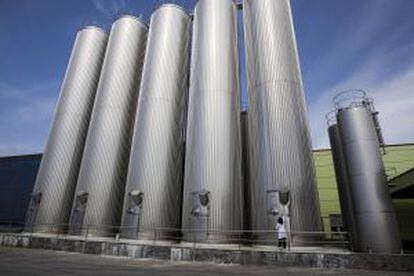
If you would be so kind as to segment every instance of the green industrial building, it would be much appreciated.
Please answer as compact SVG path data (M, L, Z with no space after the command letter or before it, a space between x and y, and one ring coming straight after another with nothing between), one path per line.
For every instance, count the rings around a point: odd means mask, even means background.
M383 158L389 185L397 215L399 225L403 241L406 245L414 243L414 142L407 144L389 145L384 148L385 152ZM323 221L324 231L337 230L340 228L340 220L337 219L341 213L337 189L332 157L330 149L314 150L314 155L321 210L321 216Z

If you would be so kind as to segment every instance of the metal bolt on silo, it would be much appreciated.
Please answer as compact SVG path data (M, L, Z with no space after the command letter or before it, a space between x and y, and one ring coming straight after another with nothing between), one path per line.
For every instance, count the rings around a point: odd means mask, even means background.
M122 215L122 222L121 237L128 238L153 239L151 238L163 239L174 238L180 232L165 229L180 229L184 150L184 110L188 87L189 44L191 27L191 19L188 13L181 7L171 4L165 4L158 7L153 13L151 19L146 54L144 64L135 124L134 134Z
M337 122L339 129L342 146L346 163L348 177L352 198L354 213L357 241L355 250L365 252L388 253L401 253L401 241L397 221L388 186L380 148L381 134L378 130L377 113L374 108L372 99L366 97L364 91L359 98L354 96L354 91L347 91L338 95L334 100L337 112Z
M316 187L312 149L296 42L289 0L244 0L243 5L246 51L249 106L248 112L249 142L250 146L249 157L249 190L250 214L251 230L274 230L278 216L286 216L286 221L290 221L290 230L296 232L305 232L320 231L321 227L318 195ZM277 198L280 193L290 194L290 208L281 205ZM274 239L274 235L257 234L251 238ZM294 241L313 237L299 233L294 237ZM280 213L281 208L288 211L289 215Z
M237 32L237 8L232 0L199 0L195 8L193 27L193 37L187 130L182 222L183 238L189 240L226 242L234 236L227 231L234 231L241 230L243 226L243 220L241 166L240 131L239 90Z
M106 32L98 27L90 26L81 29L77 34L62 86L47 144L42 159L41 164L26 217L26 231L57 232L66 231L74 194L87 132L105 52L108 36Z
M127 173L132 136L134 119L138 97L142 66L146 43L148 26L138 18L125 14L115 21L112 26L97 92L80 171L70 221L70 233L79 234L87 231L89 235L102 236L110 235L116 231L120 224L123 198Z

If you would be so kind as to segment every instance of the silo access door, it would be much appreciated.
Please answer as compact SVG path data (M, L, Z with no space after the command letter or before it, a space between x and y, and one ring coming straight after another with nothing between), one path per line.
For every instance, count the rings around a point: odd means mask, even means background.
M26 216L25 229L25 231L30 232L32 232L35 225L37 213L38 211L42 195L42 193L38 192L40 193L35 193L31 195L31 198Z
M81 191L76 194L74 209L72 215L71 222L71 226L70 233L74 235L81 235L82 233L83 222L87 203L88 197L88 193L84 192L85 191Z

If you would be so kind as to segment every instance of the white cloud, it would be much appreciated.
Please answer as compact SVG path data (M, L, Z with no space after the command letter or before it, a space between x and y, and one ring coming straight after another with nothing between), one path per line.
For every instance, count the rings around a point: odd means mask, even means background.
M325 114L333 109L332 99L337 92L354 88L360 88L367 91L374 99L376 108L380 113L380 121L386 143L397 143L410 142L414 141L414 116L411 116L411 111L414 110L414 64L394 76L387 78L381 78L382 72L385 65L377 58L375 62L371 60L359 68L353 75L332 87L321 93L317 100L312 102L309 108L313 142L315 148L324 148L329 147L329 142L327 134L327 127L325 119Z
M376 107L380 114L380 121L383 129L385 141L393 143L412 142L414 141L414 117L412 113L414 109L414 65L413 67L396 77L386 81L373 84L372 93L376 100Z
M55 105L58 93L58 87L57 83L53 81L35 84L31 86L23 88L8 85L4 83L0 83L0 99L5 102L12 102L15 104L9 108L7 106L3 107L2 116L6 115L18 121L33 121L47 119L50 117L53 112L53 106Z
M96 9L104 16L108 18L112 19L120 13L125 12L126 5L126 1L124 0L93 0L93 4Z
M309 111L313 143L314 148L328 148L329 144L325 114L333 109L332 98L340 91L356 88L366 90L375 100L376 109L380 112L380 121L386 143L414 142L414 120L410 113L414 108L414 59L409 55L398 64L404 54L414 52L414 42L411 36L407 37L407 32L411 27L410 21L396 24L394 10L402 7L401 2L392 4L391 1L380 0L376 1L367 1L360 10L367 16L355 16L356 20L350 22L346 32L342 32L339 37L330 44L325 56L320 59L317 64L312 65L317 71L307 78L324 81L327 76L335 75L335 68L339 68L349 60L357 61L355 67L344 75L343 79L321 91L310 91L316 96L309 103ZM405 37L403 44L398 40ZM355 60L358 56L359 60Z
M46 142L48 132L53 115L56 102L58 97L59 87L56 81L46 81L48 82L34 84L25 88L10 85L5 83L0 83L0 124L2 128L0 135L0 155L5 155L24 154L41 152Z

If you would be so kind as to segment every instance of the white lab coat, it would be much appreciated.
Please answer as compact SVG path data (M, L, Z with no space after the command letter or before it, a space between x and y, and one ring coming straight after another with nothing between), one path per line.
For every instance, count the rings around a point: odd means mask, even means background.
M277 232L277 235L278 239L281 239L286 238L287 240L287 233L286 229L285 224L283 224L277 223L275 228Z

